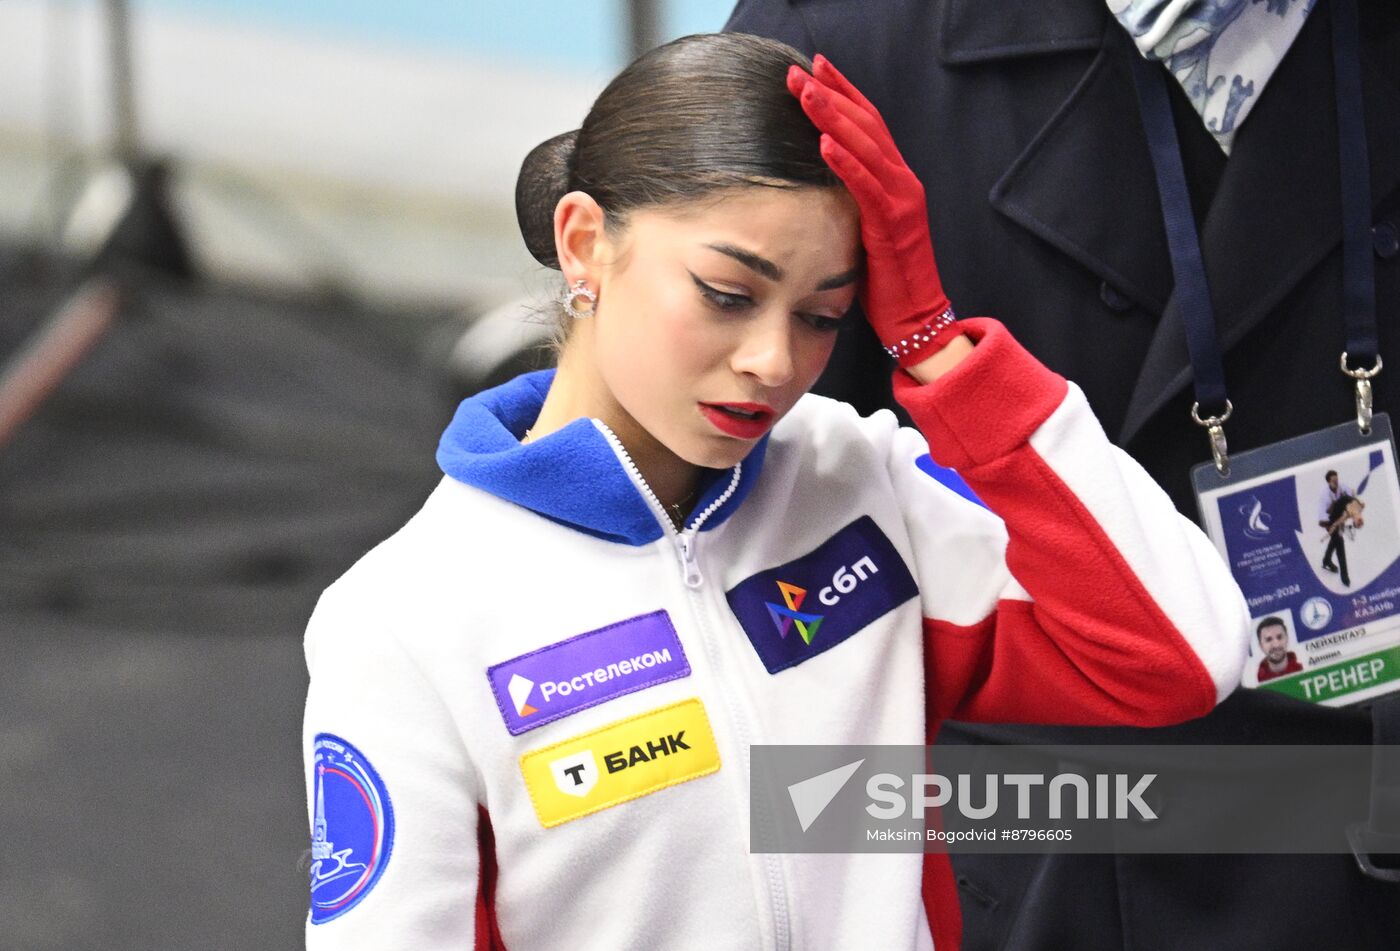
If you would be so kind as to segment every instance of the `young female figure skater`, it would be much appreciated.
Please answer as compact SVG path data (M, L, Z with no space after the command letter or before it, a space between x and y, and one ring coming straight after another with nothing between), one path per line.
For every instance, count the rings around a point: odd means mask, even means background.
M749 854L749 751L751 744L922 744L945 716L1018 722L1164 724L1204 714L1238 682L1249 630L1242 598L1213 549L1136 464L1109 444L1076 388L1036 362L992 319L954 320L937 277L920 188L872 106L831 67L772 41L732 35L688 37L643 56L603 91L580 130L545 143L524 163L518 195L523 232L537 257L563 272L569 329L556 372L531 374L465 401L440 442L444 479L419 514L324 593L306 637L311 683L304 726L313 832L311 948L903 948L956 947L959 909L946 856ZM858 290L870 321L896 358L895 390L920 429L809 395ZM986 508L933 480L919 464L927 452L965 477Z

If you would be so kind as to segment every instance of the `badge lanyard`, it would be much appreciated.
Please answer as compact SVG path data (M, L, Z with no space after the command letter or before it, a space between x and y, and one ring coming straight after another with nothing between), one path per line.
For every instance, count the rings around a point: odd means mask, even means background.
M1175 295L1185 327L1195 392L1192 420L1207 429L1216 469L1223 476L1229 476L1229 456L1223 427L1233 411L1227 392L1212 303L1168 95L1166 70L1133 54L1134 81L1158 187L1175 283ZM1355 0L1340 0L1332 5L1332 43L1337 107L1343 231L1343 314L1346 330L1346 348L1340 356L1341 371L1355 380L1357 424L1363 436L1370 435L1372 416L1371 378L1381 371L1375 311L1374 263L1371 251L1370 219L1371 193L1361 93L1358 14ZM1352 369L1350 363L1373 364L1369 369Z
M1371 192L1364 123L1356 0L1332 2L1332 52L1337 111L1342 212L1342 312L1347 337L1339 369L1355 381L1356 431L1347 423L1241 454L1233 479L1223 426L1231 413L1209 288L1169 100L1166 71L1133 54L1134 81L1158 187L1175 282L1175 295L1185 327L1195 392L1191 417L1208 431L1215 473L1203 464L1192 474L1205 523L1249 600L1251 619L1283 628L1307 659L1305 667L1289 652L1287 668L1267 677L1261 660L1257 683L1247 668L1243 685L1273 688L1298 698L1335 706L1374 700L1375 742L1393 744L1400 735L1400 699L1383 697L1400 689L1400 626L1393 593L1400 590L1400 559L1396 559L1371 582L1351 588L1343 542L1336 542L1343 591L1320 585L1302 550L1303 534L1292 525L1279 542L1266 508L1285 523L1291 511L1301 529L1295 478L1364 453L1368 470L1355 492L1360 497L1369 479L1388 483L1392 495L1400 492L1388 415L1372 416L1371 379L1383 368L1377 341L1374 266L1370 236ZM1400 882L1400 872L1374 864L1371 851L1393 852L1400 835L1400 777L1378 769L1373 777L1371 823L1347 828L1348 839L1364 873L1383 881ZM1396 512L1390 512L1391 538L1400 538ZM1331 650L1330 642L1344 639L1355 648ZM1321 567L1337 571L1328 561L1335 549L1329 545Z
M1192 478L1204 528L1224 556L1249 605L1253 625L1271 625L1270 647L1259 636L1241 683L1336 707L1400 693L1400 477L1388 414L1372 412L1371 378L1379 371L1374 270L1370 237L1370 184L1361 96L1358 17L1355 0L1332 2L1332 46L1337 102L1342 224L1342 310L1346 340L1340 366L1356 387L1356 419L1229 456L1223 427L1232 412L1204 265L1168 97L1170 77L1158 66L1134 56L1134 77L1157 181L1176 284L1175 297L1184 324L1194 377L1193 419L1207 429L1214 462L1193 467ZM1281 658L1279 629L1287 636Z

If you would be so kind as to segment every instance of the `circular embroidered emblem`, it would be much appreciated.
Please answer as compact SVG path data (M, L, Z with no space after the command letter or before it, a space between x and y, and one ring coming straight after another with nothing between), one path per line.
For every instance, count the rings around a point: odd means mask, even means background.
M371 891L388 864L393 843L394 821L390 800L384 784L368 760L353 745L334 735L324 733L316 735L313 748L313 778L314 811L310 877L310 923L323 924L349 911Z

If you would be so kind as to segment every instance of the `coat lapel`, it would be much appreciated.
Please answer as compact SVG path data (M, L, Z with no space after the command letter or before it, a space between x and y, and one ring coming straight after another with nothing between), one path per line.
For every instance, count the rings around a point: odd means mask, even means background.
M1171 289L1167 253L1144 139L1136 124L1136 105L1126 68L1103 50L1110 29L1118 29L1103 3L1080 0L998 0L993 11L984 0L942 0L935 50L942 63L961 68L980 68L1004 61L1098 51L1079 83L995 185L989 199L1000 212L1087 267L1109 285L1154 314L1160 314ZM814 37L835 36L851 7L843 0L804 0L800 7ZM1144 220L1157 224L1144 230Z
M987 17L973 0L951 0L946 4L938 56L947 63L963 65L1072 50L1099 49L1078 85L997 182L989 198L997 210L1076 261L1152 315L1162 315L1138 376L1117 442L1125 446L1155 413L1188 390L1191 374L1183 326L1171 296L1173 283L1156 186L1126 60L1132 45L1098 5L1054 0L1064 10L1052 17L1016 0L1005 15ZM1200 232L1221 343L1227 350L1257 326L1341 240L1329 8L1320 3L1238 136ZM1372 164L1372 201L1378 206L1400 182L1400 90L1364 37L1362 70Z
M1216 312L1217 334L1224 350L1234 346L1287 298L1299 282L1340 243L1341 220L1335 103L1327 8L1321 6L1313 13L1238 136L1201 231L1201 246ZM1125 446L1154 414L1188 389L1191 374L1183 324L1174 300L1168 303L1137 380L1118 442ZM1372 172L1372 200L1377 206L1400 182L1400 90L1363 51L1362 71ZM1319 320L1341 320L1336 311L1318 315Z
M1170 265L1146 142L1136 118L1137 108L1130 75L1115 48L1117 38L1100 34L1101 49L1074 90L992 189L991 203L997 210L1060 250L1152 314L1160 314L1171 291Z

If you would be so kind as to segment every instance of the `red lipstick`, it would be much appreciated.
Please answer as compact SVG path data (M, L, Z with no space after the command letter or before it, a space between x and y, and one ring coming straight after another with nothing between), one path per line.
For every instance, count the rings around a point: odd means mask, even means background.
M698 403L700 411L716 428L727 435L742 439L753 439L761 436L769 429L775 417L775 410L763 404L749 403Z

